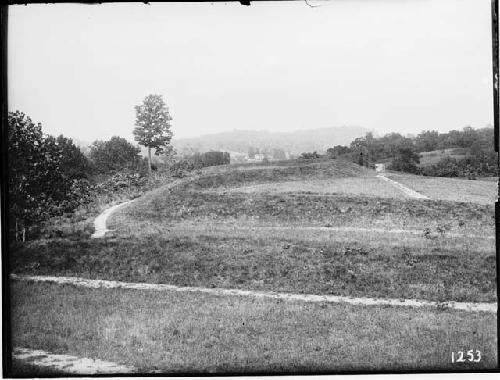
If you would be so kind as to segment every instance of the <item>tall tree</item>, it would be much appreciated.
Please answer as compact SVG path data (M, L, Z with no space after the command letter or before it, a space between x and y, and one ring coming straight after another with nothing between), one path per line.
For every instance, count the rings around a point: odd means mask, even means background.
M173 134L170 129L171 126L169 122L172 120L168 108L161 95L147 95L142 104L135 107L136 113L136 126L133 132L135 136L135 141L148 148L148 170L151 175L151 149L155 148L155 155L160 155L166 148L170 144Z

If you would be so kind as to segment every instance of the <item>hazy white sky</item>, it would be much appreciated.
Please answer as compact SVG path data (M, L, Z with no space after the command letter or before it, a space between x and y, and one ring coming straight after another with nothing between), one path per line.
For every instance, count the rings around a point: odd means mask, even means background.
M9 7L8 55L9 110L23 110L48 133L65 135L87 141L119 135L131 139L135 118L134 106L150 93L162 94L171 110L174 137L187 137L236 129L280 131L347 125L359 125L382 132L416 133L424 129L451 130L466 126L481 127L493 122L492 105L490 0L333 0L327 3L310 1L320 7L310 8L303 1L254 3L249 7L234 3L197 3L77 5L69 4L14 6Z

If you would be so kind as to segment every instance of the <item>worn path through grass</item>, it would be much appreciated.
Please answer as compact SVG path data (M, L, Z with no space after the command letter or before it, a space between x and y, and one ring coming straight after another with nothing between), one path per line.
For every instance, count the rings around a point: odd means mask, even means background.
M146 371L157 370L167 373L189 372L194 373L241 373L246 372L275 373L389 370L393 371L487 369L495 368L497 363L496 340L496 317L490 314L440 310L434 310L318 304L309 304L236 297L217 297L199 294L153 293L145 291L90 289L43 284L13 282L12 319L13 342L15 346L40 349L52 352L99 359L130 366ZM480 349L483 359L479 363L451 364L451 352L466 349Z

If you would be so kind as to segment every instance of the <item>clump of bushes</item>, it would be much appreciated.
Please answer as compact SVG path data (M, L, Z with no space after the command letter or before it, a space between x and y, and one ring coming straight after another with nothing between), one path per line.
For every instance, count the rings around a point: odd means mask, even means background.
M114 174L102 182L92 186L92 191L95 196L101 196L111 194L123 193L125 191L132 194L144 192L154 180L147 176L141 173L123 172L119 172Z
M145 159L141 158L140 153L140 148L133 145L125 139L114 135L109 141L95 141L90 148L90 159L92 162L94 171L99 174L106 174L126 170L147 172L147 163Z
M322 156L315 151L313 152L303 152L300 156L299 158L302 159L318 159L322 157Z
M494 157L480 157L482 158L472 157L458 160L451 157L445 157L435 164L420 168L420 173L425 176L446 177L466 177L470 179L474 179L479 176L498 176L498 170Z

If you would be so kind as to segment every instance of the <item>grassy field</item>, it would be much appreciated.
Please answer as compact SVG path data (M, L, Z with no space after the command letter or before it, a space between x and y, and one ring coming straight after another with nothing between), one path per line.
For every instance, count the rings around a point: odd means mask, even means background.
M378 178L371 176L361 176L359 177L333 178L322 180L294 181L287 181L243 186L230 188L224 187L213 190L220 194L227 192L276 194L282 193L297 194L331 194L349 196L363 196L384 198L405 199L409 199L409 196L387 183L382 181Z
M465 148L449 148L445 149L425 152L420 152L420 162L419 166L423 167L431 165L436 164L441 160L446 157L454 158L458 160L466 158L469 154L469 150Z
M376 176L374 171L341 161L298 161L209 168L150 192L113 214L107 226L115 231L105 239L90 240L91 229L66 231L63 236L11 246L11 273L40 274L192 286L249 289L298 293L390 298L412 298L439 301L496 302L496 268L493 204L482 200L492 196L493 181L479 193L468 193L474 181L451 182L440 178L421 185L429 178L389 173L390 177L432 198L428 200L409 199ZM494 316L448 311L414 310L336 305L307 305L191 295L133 293L125 291L95 291L49 285L17 284L15 318L33 329L14 339L29 347L88 356L153 369L216 371L286 371L421 368L450 368L448 358L454 346L490 347L488 359L483 365L492 366L496 324ZM95 329L101 322L94 319L109 314L120 332L111 339L122 342L120 350L95 348L108 347ZM161 331L162 324L172 326L174 322L183 328L176 327L175 340L162 333L154 339L152 331ZM236 330L235 319L256 320L254 330ZM37 306L36 293L45 304L48 313L24 311ZM76 348L62 343L67 338L81 339ZM47 326L33 321L39 317L56 319ZM145 345L140 354L132 349L133 344ZM440 199L438 194L453 193L452 199ZM166 351L153 354L154 344ZM334 331L339 341L326 331ZM209 347L217 347L209 356ZM467 197L468 202L454 202ZM65 314L62 321L55 314Z
M357 307L344 305L308 304L236 297L219 297L197 294L183 294L137 291L84 289L67 286L14 282L13 287L13 318L14 345L18 346L99 359L132 366L144 371L159 370L166 373L186 372L225 373L259 372L270 373L325 372L358 370L406 370L441 369L454 370L495 368L497 362L496 343L496 315L440 310L373 307ZM451 364L451 351L479 349L483 359L480 363Z
M196 190L221 187L231 188L241 185L247 186L251 184L272 183L282 181L305 181L338 178L373 176L373 171L350 162L339 160L313 161L306 160L302 161L290 161L286 166L284 161L266 165L260 165L234 166L218 169L214 169L197 180L187 183L182 186L183 190L189 189Z
M104 240L82 240L80 235L47 241L38 241L18 247L12 261L13 269L16 273L67 275L138 282L169 283L179 285L251 289L304 293L359 296L419 298L442 301L448 300L478 302L496 300L495 278L494 217L493 206L442 201L385 198L309 193L275 193L210 192L207 178L218 178L215 184L217 189L234 183L238 177L217 173L175 186L156 190L117 212L110 220L109 227L116 230L114 237ZM330 168L321 163L315 166L306 163L307 170L366 176L367 171L350 167L339 170L337 162ZM249 169L254 182L267 182L269 172L282 170L265 167L260 179L258 169ZM370 228L405 230L398 233L365 230ZM286 167L286 173L298 173L301 169ZM334 230L347 227L355 229L348 231Z
M412 189L433 199L457 202L464 202L475 203L485 205L494 205L497 195L498 178L496 181L488 180L470 180L458 178L450 178L417 176L409 174L393 173L387 173L388 177L395 180Z

